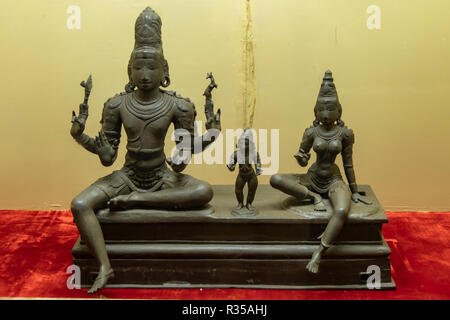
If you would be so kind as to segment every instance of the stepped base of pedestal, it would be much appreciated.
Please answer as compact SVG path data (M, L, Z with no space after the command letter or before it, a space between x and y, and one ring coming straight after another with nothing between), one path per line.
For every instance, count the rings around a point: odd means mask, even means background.
M232 186L214 186L215 197L208 208L187 213L150 210L135 210L120 212L99 211L98 216L104 233L108 254L116 277L108 283L108 287L150 288L154 287L185 288L206 287L229 288L356 289L368 289L367 280L371 275L369 267L374 266L379 271L380 289L394 289L395 285L391 278L389 254L390 250L381 233L382 225L388 220L369 186L362 186L363 191L374 205L366 207L354 207L342 233L335 245L327 251L320 264L320 272L314 275L305 269L314 251L319 245L317 238L325 229L330 213L310 213L307 204L305 212L301 211L303 207L268 185L261 185L258 190L255 202L259 215L249 217L238 217L231 214L234 207L234 191ZM74 263L80 267L82 286L90 286L97 275L98 266L84 243L79 239L73 249Z

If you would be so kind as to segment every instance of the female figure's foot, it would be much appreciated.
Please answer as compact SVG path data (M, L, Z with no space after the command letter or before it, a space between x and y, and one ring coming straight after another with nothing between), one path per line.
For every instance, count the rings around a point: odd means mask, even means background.
M111 266L107 267L101 266L100 269L99 273L94 282L94 283L88 292L88 294L92 294L95 293L105 287L105 286L110 279L114 278L114 272Z
M319 265L325 248L321 245L313 254L311 259L308 264L307 263L306 269L312 273L318 273L319 271Z
M326 207L321 196L318 195L314 197L314 210L317 211L326 211Z

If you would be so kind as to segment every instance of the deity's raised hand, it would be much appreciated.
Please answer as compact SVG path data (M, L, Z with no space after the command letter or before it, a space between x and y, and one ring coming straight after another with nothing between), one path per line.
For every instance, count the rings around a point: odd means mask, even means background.
M220 118L221 112L220 108L219 108L216 114L208 118L207 117L207 121L205 125L207 130L212 129L216 129L220 131L221 129L221 125Z
M214 104L212 100L212 96L211 93L213 89L218 87L212 74L213 73L208 73L206 79L210 79L210 83L205 90L203 95L206 97L205 110L205 114L207 122L206 122L205 126L207 130L212 129L216 129L220 131L221 129L221 125L220 118L221 112L220 107L217 112L218 113L214 113Z
M211 93L214 88L218 88L217 83L216 85L215 80L212 74L212 72L208 73L206 79L210 79L210 83L206 89L205 90L203 95L208 98L211 98Z
M72 111L72 121L71 119L72 124L71 131L70 130L71 135L75 138L80 136L84 132L85 126L86 121L88 117L88 108L89 108L87 104L83 103L79 105L79 115L77 116L75 112L76 111Z
M75 138L80 136L84 132L85 126L86 121L88 117L88 101L90 93L92 89L92 77L90 74L87 81L83 81L79 84L85 89L84 99L83 103L79 107L79 116L76 115L75 111L72 112L72 122L71 135Z

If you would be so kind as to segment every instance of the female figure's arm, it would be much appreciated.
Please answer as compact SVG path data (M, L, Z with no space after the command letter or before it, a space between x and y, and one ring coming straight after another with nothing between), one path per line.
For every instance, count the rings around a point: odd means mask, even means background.
M351 129L347 129L344 135L343 142L342 140L343 148L341 154L342 154L343 164L345 172L346 177L349 184L349 187L352 193L351 197L353 202L358 203L356 202L361 202L365 204L370 205L371 203L363 199L358 192L358 186L356 182L356 179L353 164L353 154L354 134Z
M346 177L349 184L350 189L353 194L358 193L358 187L356 183L355 173L353 166L353 159L352 157L353 153L354 135L352 130L349 129L345 132L342 144L343 144L343 148L341 154L342 154L343 164L345 172Z
M314 140L313 129L314 131L313 127L309 127L311 128L306 129L303 135L302 141L300 145L299 150L294 156L299 164L299 165L303 167L307 166L309 160L311 156L310 154L310 150L312 147Z

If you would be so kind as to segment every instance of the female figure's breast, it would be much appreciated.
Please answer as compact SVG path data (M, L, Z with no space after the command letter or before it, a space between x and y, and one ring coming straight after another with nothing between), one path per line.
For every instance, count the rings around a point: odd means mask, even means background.
M314 167L314 173L321 177L330 177L336 175L336 171L338 168L335 162L337 155L341 152L342 148L342 143L340 137L333 138L329 140L326 140L320 137L315 137L313 145L313 149L317 155L317 159Z
M326 140L322 138L318 137L315 137L313 145L313 149L317 154L319 156L323 154L331 154L336 156L338 154L342 151L342 144L341 139L337 138L334 138L330 140Z

